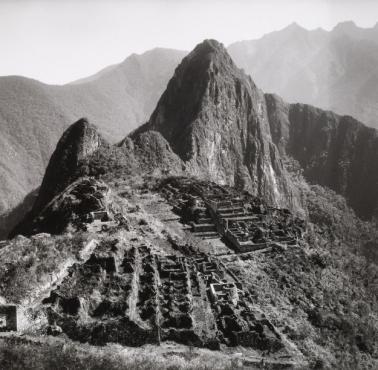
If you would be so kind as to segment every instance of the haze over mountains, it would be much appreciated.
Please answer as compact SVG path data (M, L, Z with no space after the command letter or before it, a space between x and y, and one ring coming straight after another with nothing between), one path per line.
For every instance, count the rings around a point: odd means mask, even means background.
M370 29L363 29L358 27L352 22L339 23L331 32L320 29L309 31L294 23L282 30L268 34L257 40L237 42L229 46L229 51L236 64L253 77L258 85L266 92L276 93L289 102L295 102L306 103L334 111L339 114L350 115L372 127L378 128L378 90L377 86L378 76L378 24Z
M1 124L0 187L1 200L0 213L4 213L19 203L25 195L39 186L49 158L63 130L71 123L84 116L97 125L106 139L112 142L118 141L126 134L148 119L178 64L186 52L163 49L155 49L139 56L133 55L120 64L106 68L98 74L65 86L50 86L22 77L0 77L0 120ZM264 91L278 93L286 100L308 103L354 116L373 127L378 120L378 67L377 27L363 31L350 22L338 25L331 33L323 30L308 31L296 25L292 25L281 31L271 33L256 41L246 41L233 44L228 49L236 64L244 69ZM346 195L346 188L340 185L334 186L334 180L321 180L322 184L332 187ZM4 220L2 226L9 229Z

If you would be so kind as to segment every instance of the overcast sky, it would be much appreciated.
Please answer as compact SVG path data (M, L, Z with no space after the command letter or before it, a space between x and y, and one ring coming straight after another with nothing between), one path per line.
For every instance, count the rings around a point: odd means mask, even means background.
M40 80L47 83L65 83L94 73L108 65L120 62L132 53L139 53L155 47L164 47L189 50L205 38L215 38L227 45L238 40L259 38L266 33L283 28L294 21L308 29L320 27L329 30L340 21L353 20L360 27L372 27L378 20L378 0L122 0L0 0L0 75L22 75Z

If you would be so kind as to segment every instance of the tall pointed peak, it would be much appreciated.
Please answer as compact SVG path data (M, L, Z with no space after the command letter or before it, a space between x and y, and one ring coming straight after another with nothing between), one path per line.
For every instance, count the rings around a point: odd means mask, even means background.
M223 44L218 41L214 39L205 39L204 41L198 44L197 45L191 53L192 54L196 54L200 53L202 54L219 53L223 53L227 54L227 51Z
M285 29L288 30L306 30L296 22L292 22L292 23L288 25Z
M85 118L81 118L66 129L58 143L56 148L50 159L34 208L39 210L45 206L48 202L68 185L71 177L73 176L81 161L98 149L102 145L106 143L98 131L96 126L92 124Z
M262 196L272 204L288 204L290 186L276 148L272 142L266 111L266 102L263 94L246 74L236 66L224 46L216 40L205 40L194 48L177 68L148 123L132 133L131 138L137 143L140 136L149 131L158 132L151 139L151 146L159 150L166 147L167 158L175 158L175 163L180 162L183 170L191 175L242 187Z
M195 68L197 71L197 73L205 72L215 66L217 70L222 66L229 70L233 69L238 70L224 45L216 40L212 39L206 39L195 47L191 53L186 57L176 71L178 72L182 72L186 71L186 67L190 64L190 68Z
M84 136L88 135L92 133L93 134L99 135L98 131L96 126L90 123L88 119L84 117L80 119L68 127L62 136L58 144L62 145L64 143L70 140L77 140Z
M176 69L174 74L161 98L148 123L135 131L131 136L134 137L144 131L153 130L160 132L173 147L174 151L186 157L190 150L182 142L190 139L190 132L184 132L185 128L190 131L190 127L198 117L214 111L220 103L222 94L222 100L232 100L230 96L223 96L226 91L233 92L237 95L235 99L239 100L241 92L243 85L246 89L255 88L254 83L235 65L223 44L215 40L208 39L197 45L189 55L185 57ZM181 137L187 135L187 140Z
M76 128L80 128L91 127L91 125L94 129L96 127L90 123L89 122L88 118L84 117L75 122L71 125L70 124L69 129Z

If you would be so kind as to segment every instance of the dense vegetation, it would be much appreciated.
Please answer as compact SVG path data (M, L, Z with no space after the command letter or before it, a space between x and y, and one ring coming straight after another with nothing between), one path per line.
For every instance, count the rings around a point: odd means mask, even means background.
M117 146L101 146L97 151L81 162L79 167L73 177L76 178L83 176L92 176L98 179L102 178L107 179L119 178L130 175L132 171L136 167L135 160L128 152Z
M0 265L0 296L8 302L19 303L33 295L40 287L51 282L52 276L60 271L62 266L68 262L79 258L80 251L82 250L86 237L80 233L73 236L69 234L65 234L61 236L53 237L42 234L30 239L20 236L12 240L7 246L0 250L0 258L2 263Z
M347 205L344 198L338 196L331 190L317 186L308 185L297 171L293 177L300 187L304 204L308 212L309 223L306 240L297 247L289 249L284 253L257 254L250 260L234 264L233 269L248 282L258 304L282 331L292 340L310 361L312 368L372 369L378 367L378 291L377 238L378 232L375 224L361 221Z

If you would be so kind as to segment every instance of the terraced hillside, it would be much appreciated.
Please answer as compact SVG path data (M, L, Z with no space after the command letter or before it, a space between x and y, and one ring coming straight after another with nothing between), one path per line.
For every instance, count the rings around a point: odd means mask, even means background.
M184 348L194 348L186 361L190 361L207 348L226 365L225 354L236 363L254 366L262 361L270 366L302 367L337 363L345 353L337 344L340 339L329 342L322 339L343 336L351 339L349 350L355 350L352 331L360 332L357 343L374 357L373 326L366 332L368 321L362 315L349 330L344 325L352 313L336 314L331 297L338 293L343 300L354 294L357 300L366 299L371 293L369 286L358 280L347 290L340 292L352 272L336 266L337 254L330 254L326 246L321 247L312 228L286 210L273 208L250 194L228 187L184 177L160 179L135 177L107 182L107 195L97 210L82 203L80 218L72 217L60 235L36 234L29 238L19 237L4 243L0 251L5 268L1 270L1 295L3 302L18 307L19 334L28 334L33 338L26 348L32 347L35 340L41 340L45 349L53 348L58 339L100 346L110 342L124 346L151 346L149 351L166 354L166 360L181 353ZM43 263L46 246L69 254L47 267ZM13 271L19 264L17 254L25 250L33 250L33 257L25 261L25 266ZM320 275L325 282L313 285ZM332 285L325 284L330 275L334 281ZM361 264L360 257L354 257L357 265ZM38 223L34 223L34 232L38 232ZM70 187L82 186L80 181ZM7 343L8 335L0 338ZM238 248L235 239L244 248Z
M281 361L292 365L302 361L302 356L256 304L248 287L227 267L229 255L237 258L239 251L229 248L222 235L216 236L225 254L217 256L212 253L214 240L196 231L196 226L190 226L187 219L177 217L171 210L172 206L157 192L146 192L143 187L135 188L120 182L114 182L109 193L97 211L88 203L81 205L82 215L79 221L66 226L68 230L76 230L82 235L83 245L91 241L92 248L85 258L73 259L69 266L55 266L55 270L47 272L60 277L52 280L51 286L40 291L40 296L16 301L10 294L8 302L17 303L23 318L22 332L42 333L52 335L67 335L71 340L101 345L111 342L129 346L154 345L174 343L220 351L230 348L231 353L242 350L245 361L251 357L263 358L268 350L267 361ZM195 189L206 189L208 196L222 192L237 195L235 190L184 178L176 178L157 184L157 189L166 195L174 188L171 183ZM60 237L47 234L38 234L30 240L49 240L53 243ZM83 186L80 181L72 184L65 197L73 193L73 188ZM11 240L4 250L15 248L15 243ZM115 202L118 206L118 212L123 212L121 217L113 211ZM50 222L54 222L54 213L50 213ZM38 224L36 220L34 232L38 231ZM30 239L24 238L24 243L28 244ZM57 206L61 201L56 197ZM43 218L40 224L44 229ZM287 241L280 240L283 246ZM36 271L37 265L30 270Z

